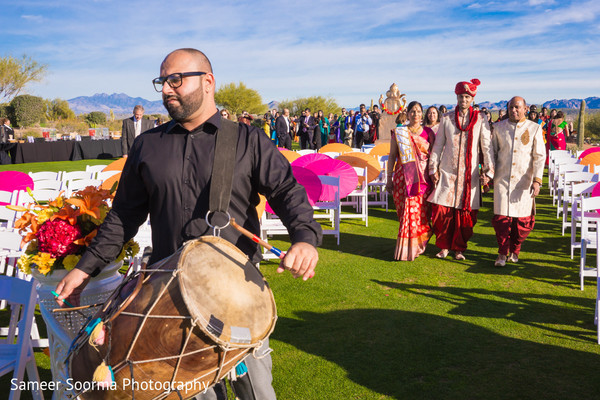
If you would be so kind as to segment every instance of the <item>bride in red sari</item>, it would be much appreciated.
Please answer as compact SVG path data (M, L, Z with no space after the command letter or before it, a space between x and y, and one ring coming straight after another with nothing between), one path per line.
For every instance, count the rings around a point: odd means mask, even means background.
M428 204L425 200L433 188L427 170L430 150L433 146L435 135L430 128L422 126L423 110L422 106L419 102L413 101L408 106L406 112L408 119L407 124L400 124L392 133L391 148L388 162L387 191L393 195L400 224L394 256L395 260L404 260L411 261L423 253L432 234L428 216L430 213Z

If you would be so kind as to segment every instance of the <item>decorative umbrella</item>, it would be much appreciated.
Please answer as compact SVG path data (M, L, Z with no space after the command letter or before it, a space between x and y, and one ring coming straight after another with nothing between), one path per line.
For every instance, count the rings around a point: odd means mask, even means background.
M341 154L353 151L351 147L342 143L330 143L320 148L319 153L334 152L340 153Z
M292 172L297 182L305 188L309 202L311 206L315 204L319 200L322 190L322 186L320 180L315 172L305 167L297 166L292 165ZM266 211L274 215L274 212L267 202L265 206Z
M281 151L281 154L291 163L295 160L301 157L301 155L294 151L284 150L286 151Z
M580 159L580 164L583 165L591 165L596 166L600 165L600 152L596 151L597 152L592 152L588 154L584 157Z
M312 163L313 162L324 159L330 159L332 158L327 155L318 153L311 153L302 156L292 162L292 166L297 166L304 167Z
M16 190L26 190L27 187L34 189L34 183L31 177L27 174L22 172L14 171L2 171L0 174L0 190L5 191L12 192ZM0 206L9 204L10 203L0 202Z
M381 171L381 167L379 162L376 157L370 155L365 153L359 152L354 152L340 155L337 159L345 162L354 167L367 169L367 182L371 182L376 179L379 175ZM359 177L359 184L360 182L362 185L363 177Z
M124 167L126 161L126 157L123 157L111 163L104 168L103 171L111 171L115 170L122 171Z
M121 177L122 173L118 173L104 180L100 186L102 189L109 190L111 189L115 182L119 182Z
M578 159L580 160L587 156L587 155L600 151L600 147L592 147L585 150L579 155Z
M358 177L354 168L344 161L329 158L329 159L318 160L306 166L306 168L311 170L318 175L325 175L340 178L340 199L345 197L357 187L358 183ZM335 190L329 186L323 186L319 200L324 201L335 201Z
M387 143L380 143L375 146L368 154L372 156L382 156L389 155L390 151L390 144L389 142Z

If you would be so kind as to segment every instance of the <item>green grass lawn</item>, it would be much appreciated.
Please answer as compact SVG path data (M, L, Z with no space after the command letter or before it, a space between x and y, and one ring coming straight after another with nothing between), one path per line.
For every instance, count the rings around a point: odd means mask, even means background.
M596 342L596 328L594 324L595 280L587 279L584 291L579 290L578 255L572 261L569 256L569 236L562 236L546 187L537 203L538 214L535 229L525 243L518 263L500 269L493 266L497 249L491 218L492 196L486 195L473 238L462 262L434 258L437 250L432 241L425 254L412 262L392 261L398 222L394 210L370 209L369 228L357 220L343 220L341 242L339 248L332 237L325 236L315 277L305 282L286 273L277 275L275 262L264 262L261 268L271 285L277 302L279 319L271 338L274 366L274 386L279 399L556 399L596 399L600 394L600 346ZM50 380L48 357L39 352L37 357L42 379ZM7 393L9 377L0 379L0 392ZM289 242L276 240L272 243L283 250L289 247ZM63 163L57 170L71 170L72 163ZM590 266L596 260L593 255L587 259Z

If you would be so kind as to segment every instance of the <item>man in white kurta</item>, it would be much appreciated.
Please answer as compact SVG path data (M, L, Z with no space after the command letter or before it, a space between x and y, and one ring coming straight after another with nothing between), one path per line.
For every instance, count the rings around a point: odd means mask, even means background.
M494 198L494 216L492 221L499 246L498 255L495 266L504 266L507 260L511 262L517 262L522 243L532 230L535 222L535 203L534 198L539 194L546 156L542 130L539 124L526 119L525 114L527 110L525 100L520 97L515 97L510 100L508 108L509 118L494 124L493 146L495 157Z
M427 200L432 204L432 227L436 237L436 246L442 250L436 256L444 259L450 250L455 251L455 258L460 261L465 259L463 254L473 233L473 227L477 220L477 212L480 206L479 148L483 155L483 172L486 180L493 177L494 172L493 157L491 146L490 128L487 119L471 107L479 82L475 79L470 82L460 82L456 85L457 107L443 115L429 160L429 173L436 187Z

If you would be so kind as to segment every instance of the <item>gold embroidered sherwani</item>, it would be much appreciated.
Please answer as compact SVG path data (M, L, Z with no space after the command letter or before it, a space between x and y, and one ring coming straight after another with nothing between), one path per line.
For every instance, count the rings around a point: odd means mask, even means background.
M430 175L438 171L440 179L427 201L452 208L463 209L463 193L465 189L467 132L461 131L455 125L454 110L444 114L440 123L429 161L429 171ZM492 152L489 124L482 114L478 114L478 119L473 128L473 136L471 156L471 207L474 211L480 208L479 152L480 146L483 154L483 172L492 179L494 175L494 160ZM461 120L461 124L466 125L465 120Z
M516 123L506 119L494 124L493 148L495 156L494 197L494 214L504 216L521 218L530 216L534 211L534 200L532 196L532 183L536 181L542 184L542 180L546 154L542 131L540 125L526 119Z

